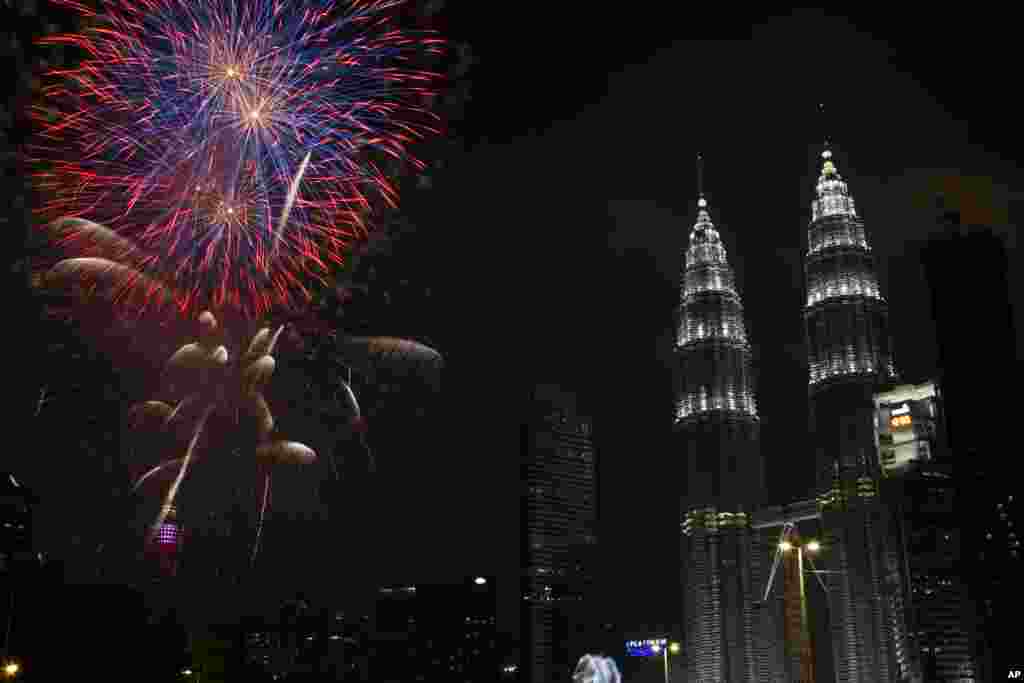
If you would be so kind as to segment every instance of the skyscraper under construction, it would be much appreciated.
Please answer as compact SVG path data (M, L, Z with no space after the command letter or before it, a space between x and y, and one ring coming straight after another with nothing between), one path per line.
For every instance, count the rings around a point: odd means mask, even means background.
M749 517L764 491L764 469L759 448L759 425L742 304L721 238L711 219L707 200L700 189L696 220L690 234L683 267L676 342L675 431L684 464L685 489L681 498L683 595L689 681L758 681L753 637L758 577L751 577L752 536Z

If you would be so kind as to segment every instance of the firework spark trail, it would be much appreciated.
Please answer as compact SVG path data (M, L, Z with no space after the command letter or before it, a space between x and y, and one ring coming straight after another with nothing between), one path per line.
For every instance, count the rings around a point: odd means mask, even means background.
M196 446L203 430L206 422L213 410L214 405L207 405L197 425L194 430L177 476L168 491L156 519L151 527L147 540L147 544L153 543L158 537L161 528L173 505L177 491L186 474Z
M277 253L280 243L281 238L294 202L297 196L300 184L308 163L311 157L311 152L307 152L291 185L283 211L279 221L274 243L274 253Z
M132 490L133 492L138 490L148 479L166 469L179 465L183 462L183 458L180 458L158 464L141 475L133 485Z
M271 478L271 474L268 470L264 476L263 483L263 490L256 535L250 559L250 567L254 567L260 546L266 511L268 504L270 494Z
M431 132L433 115L422 105L432 97L436 75L414 67L418 57L441 53L443 41L429 32L406 32L396 25L403 0L261 0L103 0L98 24L82 33L49 37L43 43L82 49L87 55L78 68L51 71L34 114L39 130L28 151L37 187L48 200L44 215L86 218L107 226L150 256L140 260L146 275L173 279L182 292L179 308L184 312L208 304L257 315L307 296L303 281L323 278L332 264L342 264L349 245L363 237L377 197L394 206L397 190L374 158L390 157L422 169L408 146ZM73 0L56 0L83 15L91 13Z

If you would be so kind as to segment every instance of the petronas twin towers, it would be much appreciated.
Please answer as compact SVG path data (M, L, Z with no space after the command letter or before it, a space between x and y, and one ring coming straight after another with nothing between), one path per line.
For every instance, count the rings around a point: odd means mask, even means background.
M876 388L894 378L885 302L880 292L865 231L848 189L826 148L813 202L806 260L807 303L804 311L809 366L810 424L818 498L793 506L769 508L765 493L765 467L759 444L759 425L741 297L702 188L683 266L676 342L675 431L685 464L685 490L681 498L682 568L688 682L693 683L804 682L809 665L800 666L794 643L786 643L783 609L767 609L762 596L772 575L779 527L812 516L829 536L825 562L831 654L836 680L842 683L909 680L909 673L900 667L898 638L902 616L894 612L895 589L886 585L885 514L875 496L879 473L874 448L872 397Z

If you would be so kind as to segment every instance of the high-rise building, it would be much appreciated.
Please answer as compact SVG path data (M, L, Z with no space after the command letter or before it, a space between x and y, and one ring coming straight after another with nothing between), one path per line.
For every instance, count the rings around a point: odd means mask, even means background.
M876 396L880 464L883 475L880 487L882 498L892 508L894 524L890 534L890 551L897 555L895 563L909 580L903 582L903 590L897 601L905 617L907 637L896 642L907 644L907 653L896 653L911 661L911 669L928 681L960 681L977 679L977 669L971 650L975 609L967 594L966 584L959 572L961 537L960 520L955 513L956 482L945 444L943 424L942 393L935 382L887 387Z
M804 313L809 359L809 424L823 525L828 535L823 553L828 589L836 683L900 680L912 674L896 657L903 646L896 644L906 630L895 625L899 618L900 573L887 546L891 519L877 492L882 469L877 456L874 393L895 376L887 307L880 290L865 229L847 185L838 172L830 149L825 150L812 208L805 265L808 296Z
M521 618L524 678L531 683L568 681L579 655L574 651L585 643L586 631L596 623L586 611L588 592L592 583L598 505L596 463L590 420L578 408L576 396L552 385L542 385L535 388L531 397L528 422L523 426L522 495L522 614Z
M1015 416L1017 391L1014 381L1017 371L1016 336L1008 282L1008 260L1004 241L988 227L962 225L957 211L944 211L940 217L942 236L925 245L921 254L923 270L931 295L931 310L938 349L939 383L942 388L948 441L953 450L954 464L971 470L990 472L998 476L1015 474L1016 466L1004 458L976 456L988 449L1000 449L1006 440L999 430L981 426L1001 423ZM984 344L979 346L979 333L983 334Z
M1007 457L1005 428L1016 418L1019 386L1019 362L1016 357L1016 334L1008 284L1008 261L1004 242L988 227L962 224L959 213L947 209L940 200L940 223L943 234L925 245L920 258L929 288L938 349L939 377L954 486L960 560L956 574L966 581L970 600L977 605L978 628L971 647L978 669L976 680L995 680L1006 677L1005 667L1021 663L1016 656L1015 632L1003 626L1012 623L1024 604L1019 575L1021 568L1019 530L1023 520L1014 458Z
M757 681L757 659L754 652L754 609L760 576L751 576L752 535L749 518L764 494L764 468L759 447L759 419L757 415L749 347L741 300L722 240L710 216L708 203L700 187L696 220L685 252L677 323L674 433L684 464L685 491L681 491L682 571L687 677L693 681Z

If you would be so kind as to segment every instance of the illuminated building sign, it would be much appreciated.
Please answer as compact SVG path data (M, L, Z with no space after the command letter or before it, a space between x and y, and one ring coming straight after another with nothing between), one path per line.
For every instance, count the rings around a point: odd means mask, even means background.
M893 415L890 419L890 427L893 429L904 429L912 425L912 417L908 414L904 414L902 415Z
M178 540L178 527L174 524L165 522L160 528L157 541L161 546L175 545Z
M932 459L932 453L937 445L936 440L939 396L934 382L926 382L921 384L893 386L875 396L878 455L883 471L890 475L902 473L914 463L926 462Z
M661 656L661 650L667 646L667 638L654 639L634 640L626 641L626 651L628 656L647 657L652 657ZM658 649L657 653L655 650L656 645Z

